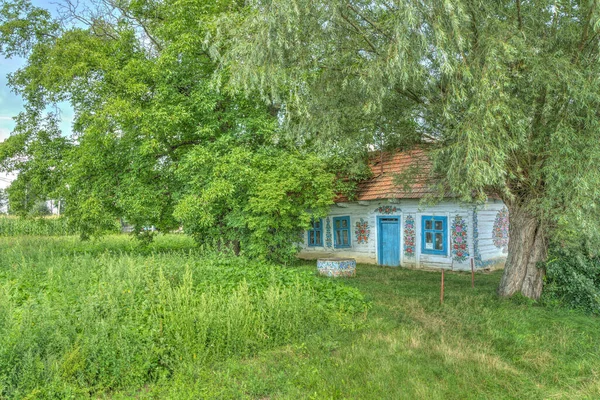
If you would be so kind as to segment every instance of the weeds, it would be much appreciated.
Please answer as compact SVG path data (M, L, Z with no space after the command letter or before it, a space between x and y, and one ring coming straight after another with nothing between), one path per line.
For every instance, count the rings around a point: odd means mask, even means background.
M365 302L358 291L317 277L305 271L255 263L247 260L200 253L192 248L164 252L136 253L135 248L123 248L123 252L93 252L102 247L97 243L88 243L75 250L69 248L70 238L49 240L21 240L21 247L4 247L0 261L0 397L63 397L99 393L138 387L167 378L192 365L203 365L233 356L247 356L260 350L296 341L320 331L341 329L351 323L353 313L364 310ZM118 237L106 239L103 243L109 248L112 241L126 243Z

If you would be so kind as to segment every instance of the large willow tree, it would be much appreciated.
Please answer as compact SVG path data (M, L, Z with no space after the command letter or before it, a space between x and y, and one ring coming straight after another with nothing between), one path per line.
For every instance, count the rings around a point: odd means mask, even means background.
M297 132L300 139L340 145L391 140L405 144L429 143L436 176L444 185L464 201L479 201L489 196L499 196L510 210L510 241L505 271L498 292L506 296L519 292L534 299L541 295L544 273L542 266L551 240L581 240L597 244L600 221L598 206L600 187L600 73L599 6L596 1L514 0L507 1L451 0L250 0L244 18L230 18L221 25L229 29L220 36L232 42L224 62L238 90L259 88L266 100L285 108L289 127Z

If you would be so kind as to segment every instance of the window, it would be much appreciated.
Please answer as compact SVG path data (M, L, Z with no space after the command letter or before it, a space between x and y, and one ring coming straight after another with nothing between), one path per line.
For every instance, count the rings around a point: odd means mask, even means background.
M312 227L308 232L308 246L323 246L322 229L322 219L318 219L311 222Z
M349 215L344 217L333 217L334 233L334 248L346 248L351 247L350 226L350 219Z
M447 255L447 217L422 216L422 254Z

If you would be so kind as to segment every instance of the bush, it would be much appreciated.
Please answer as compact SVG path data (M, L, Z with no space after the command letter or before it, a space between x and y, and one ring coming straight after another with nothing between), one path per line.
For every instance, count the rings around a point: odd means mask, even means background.
M204 254L191 250L144 254L95 251L98 243L85 243L75 250L70 247L72 238L36 239L17 247L0 243L3 256L0 260L0 398L59 398L94 395L127 388L138 388L185 370L229 357L249 355L259 350L299 340L318 331L342 329L353 322L352 314L364 310L365 301L357 290L301 270L254 262L246 259Z
M578 251L555 250L546 264L546 279L543 296L546 303L557 303L569 307L600 315L600 257L589 257Z

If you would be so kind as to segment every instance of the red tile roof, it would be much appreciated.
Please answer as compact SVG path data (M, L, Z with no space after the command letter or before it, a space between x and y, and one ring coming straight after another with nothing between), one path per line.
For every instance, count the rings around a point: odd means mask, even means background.
M373 156L370 162L370 168L373 174L371 178L359 183L356 194L355 200L359 201L385 199L419 199L428 194L434 193L434 189L427 183L432 164L423 149L417 149L409 151L378 154ZM408 185L396 184L397 176L403 177L403 173ZM339 202L345 202L350 201L344 196L340 196L334 201Z

